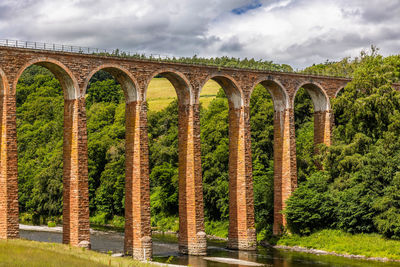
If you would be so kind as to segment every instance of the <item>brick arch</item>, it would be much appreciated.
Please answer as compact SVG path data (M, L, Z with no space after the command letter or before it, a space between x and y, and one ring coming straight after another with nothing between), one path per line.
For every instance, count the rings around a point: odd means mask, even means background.
M12 93L15 94L16 92L16 87L19 79L22 74L29 66L34 65L38 65L46 68L55 75L55 76L59 81L63 90L64 94L64 98L70 100L79 98L79 88L78 83L75 77L69 69L64 64L57 60L51 58L45 57L41 57L32 60L26 63L18 72L13 84Z
M192 104L194 103L193 90L191 86L189 81L185 75L180 72L169 68L157 70L150 75L146 82L144 93L144 98L146 101L148 87L151 81L155 76L160 75L166 78L170 81L174 88L178 97L178 101L180 105Z
M104 64L99 66L92 70L86 79L83 88L83 94L85 95L89 83L94 74L101 70L105 71L109 73L116 79L118 83L120 83L122 88L124 92L126 102L129 103L135 101L140 100L140 95L137 90L138 86L136 79L133 76L128 70L124 68L119 65L113 64Z
M341 93L344 89L346 87L341 87L335 92L334 96L335 98L338 97L339 93Z
M229 103L230 106L234 108L239 108L243 106L244 104L244 99L242 90L240 88L234 78L229 75L216 73L218 74L212 74L207 77L201 85L200 88L198 95L198 99L200 99L200 94L202 89L207 82L211 79L215 81L222 87L224 91L227 96Z
M284 86L277 80L269 77L268 78L262 77L255 82L251 89L250 94L250 99L255 87L259 84L260 84L265 88L266 88L271 95L273 100L274 106L275 111L282 111L288 108L289 108L289 97L286 91Z
M330 101L329 97L326 92L320 84L315 82L303 82L297 87L293 96L292 102L291 104L294 109L294 105L295 97L299 89L303 87L307 92L310 96L312 100L314 108L314 112L325 111L330 110L331 108Z

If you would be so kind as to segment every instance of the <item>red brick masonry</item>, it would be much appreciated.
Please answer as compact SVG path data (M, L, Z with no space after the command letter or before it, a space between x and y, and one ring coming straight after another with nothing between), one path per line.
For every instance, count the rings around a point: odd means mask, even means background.
M229 248L243 250L256 250L256 234L255 230L249 107L251 93L256 85L260 83L269 90L274 101L275 112L274 119L274 234L280 234L286 223L281 211L285 206L285 201L297 186L295 136L293 107L295 94L300 87L304 87L312 97L315 111L315 143L331 144L332 114L329 101L350 81L350 79L277 72L237 69L100 56L72 53L0 47L1 133L0 180L0 239L18 238L18 194L16 112L16 85L21 74L29 65L36 64L47 68L59 79L65 95L64 120L63 243L90 248L87 143L85 96L87 85L93 74L102 69L112 74L123 87L126 99L126 152L125 251L137 259L148 259L152 257L152 245L150 221L150 200L147 123L146 92L149 83L154 76L160 74L170 80L177 92L179 105L179 247L181 252L193 255L202 255L206 253L206 242L204 228L203 193L201 164L199 102L201 88L210 78L218 82L225 91L229 100L229 154Z

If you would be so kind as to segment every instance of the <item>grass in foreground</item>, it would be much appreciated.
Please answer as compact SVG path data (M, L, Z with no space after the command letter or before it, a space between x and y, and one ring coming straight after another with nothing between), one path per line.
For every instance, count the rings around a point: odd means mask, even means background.
M47 243L17 239L15 240L0 240L0 266L80 266L78 267L101 266L151 266L153 265L137 262L128 257L124 258L115 258L108 255L92 251L85 250L80 248L76 248L65 245L53 243Z
M298 246L306 248L318 249L343 254L361 255L369 257L379 257L400 260L400 241L386 239L377 234L351 234L338 230L324 230L308 236L289 235L281 237L277 244L278 245L293 246Z

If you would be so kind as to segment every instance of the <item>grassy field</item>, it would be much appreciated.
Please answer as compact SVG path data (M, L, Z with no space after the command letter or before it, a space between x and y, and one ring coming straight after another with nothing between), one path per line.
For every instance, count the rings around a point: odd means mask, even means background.
M297 246L307 248L318 249L342 254L361 255L369 257L379 257L400 260L400 241L383 239L384 238L377 234L351 234L338 230L324 230L308 236L301 237L297 235L290 235L282 237L277 243L277 245L292 246Z
M172 84L165 78L155 78L150 82L147 94L147 98L149 106L149 110L158 111L166 107L172 101L177 97L175 90ZM203 105L203 107L207 107L211 101L216 95L220 87L215 81L211 80L206 83L201 92L200 97L200 101Z
M75 248L65 245L60 244L39 242L18 239L14 240L0 240L0 266L19 266L23 267L30 266L44 266L48 267L53 266L75 266L79 267L100 266L118 266L122 267L133 266L153 266L150 264L142 263L135 261L128 257L122 258L115 258L108 255L86 250L79 248Z

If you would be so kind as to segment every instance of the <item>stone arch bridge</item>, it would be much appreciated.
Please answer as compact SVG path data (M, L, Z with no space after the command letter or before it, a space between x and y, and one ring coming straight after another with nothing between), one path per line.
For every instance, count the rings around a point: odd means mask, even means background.
M105 56L7 47L0 47L0 120L1 124L0 151L0 239L19 238L16 112L16 88L19 77L26 68L34 64L42 66L50 70L60 82L64 92L63 199L63 243L90 248L87 138L85 100L85 94L89 80L99 70L107 71L120 83L124 91L126 103L126 188L125 211L125 251L137 259L147 259L152 257L152 245L150 221L150 200L147 123L146 90L152 78L159 74L167 78L176 89L179 105L179 245L180 252L195 255L204 255L206 251L206 238L204 230L203 196L201 162L199 110L200 91L208 80L213 79L224 89L229 101L229 237L228 246L233 249L252 250L256 248L256 239L253 198L251 144L249 118L249 106L251 94L255 86L260 83L270 91L274 104L274 233L278 234L286 223L282 212L285 201L297 186L296 153L294 119L294 99L297 91L301 86L309 92L314 104L314 143L330 145L333 120L330 101L350 80L349 79L289 73L226 68Z

